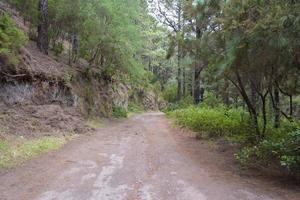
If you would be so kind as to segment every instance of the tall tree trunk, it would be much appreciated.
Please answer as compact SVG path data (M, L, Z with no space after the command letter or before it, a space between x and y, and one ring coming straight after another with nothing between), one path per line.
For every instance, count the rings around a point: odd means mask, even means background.
M289 97L290 111L290 112L289 116L290 114L290 118L293 118L293 97L291 94Z
M79 52L79 38L78 33L77 35L76 33L72 35L72 59L73 63L76 63L78 58Z
M236 70L235 74L237 79L237 83L231 80L231 81L236 87L239 91L242 97L243 98L246 105L250 114L250 116L252 120L253 125L256 131L257 136L257 140L259 140L261 135L261 133L258 122L258 113L256 109L255 105L252 104L251 100L248 95L247 93L241 77L238 71Z
M201 101L201 76L202 68L200 60L200 51L197 47L195 59L196 65L195 63L194 78L194 102L196 105L200 103ZM199 43L202 36L201 29L197 18L196 23L196 37L198 41Z
M37 42L37 46L44 54L48 54L49 43L48 34L48 0L39 0L38 5L39 16L38 23L37 31L38 33Z
M181 61L182 51L181 46L181 42L179 41L177 41L177 69L178 67L177 78L178 85L177 92L177 99L178 101L182 99L183 89L182 72ZM181 1L178 1L177 6L178 9L177 14L177 20L178 32L179 34L182 30L181 21L182 23L182 6Z
M177 59L177 69L178 67L177 71L178 69L177 74L177 99L179 102L182 98L182 76L181 61L180 48L178 44L178 50L177 54L178 52Z
M256 108L254 109L259 110L258 107L258 97L256 89L256 85L255 85L256 83L252 81L251 80L250 86L251 94L251 98L250 96L251 104Z
M195 70L194 79L194 102L196 105L200 103L201 101L201 72L202 70L198 63L197 66Z
M223 93L222 97L223 95L223 100L224 104L228 106L230 105L229 94L229 82L227 78L225 78L224 83L224 88Z
M276 88L275 86L274 91L274 126L275 128L279 128L280 126L280 117L281 119L280 113L281 115L280 110L280 92L277 86Z
M269 92L264 93L266 94L260 94L261 99L262 103L262 108L261 106L262 111L263 123L263 128L262 132L261 139L264 138L267 126L267 102L266 100Z
M186 88L187 90L186 81L186 69L187 68L183 67L183 96L186 97Z

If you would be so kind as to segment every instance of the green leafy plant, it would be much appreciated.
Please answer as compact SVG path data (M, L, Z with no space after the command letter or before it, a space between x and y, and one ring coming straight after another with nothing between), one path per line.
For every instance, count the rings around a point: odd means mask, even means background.
M17 27L9 15L8 15L4 13L0 14L0 57L2 63L6 65L12 64L15 65L18 63L17 52L20 47L25 44L26 40L27 40L24 33Z
M206 135L207 137L224 136L228 136L244 134L244 132L249 131L249 126L246 120L244 120L242 116L247 115L244 110L238 109L231 109L224 107L211 108L209 107L200 107L190 106L190 107L183 109L173 111L168 114L175 119L178 124L191 129L198 132L199 136Z
M54 44L52 49L53 51L55 56L58 56L62 54L64 50L63 43L62 42L58 42Z
M28 139L21 139L11 142L13 141L0 140L0 168L8 168L12 167L29 159L51 150L55 150L62 146L62 145L66 143L66 138L50 137L42 137L42 138L30 140Z
M118 118L126 118L128 117L128 113L126 109L122 107L118 106L113 108L113 114L112 112L113 117Z

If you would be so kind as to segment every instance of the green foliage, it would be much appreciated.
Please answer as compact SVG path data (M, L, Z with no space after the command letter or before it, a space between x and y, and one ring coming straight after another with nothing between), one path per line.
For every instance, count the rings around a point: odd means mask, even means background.
M177 100L177 86L174 84L171 84L167 85L167 86L163 92L163 94L162 95L165 100L171 103L175 103Z
M0 50L1 62L3 62L3 64L17 64L18 60L17 56L17 52L20 47L25 44L26 40L26 38L24 34L15 24L11 18L11 17L6 14L0 14ZM5 63L4 59L8 59Z
M48 5L49 39L50 45L54 52L57 56L61 54L63 50L63 44L59 41L64 41L64 44L70 43L70 45L66 45L69 49L73 58L76 51L76 57L80 57L86 59L89 63L91 67L95 68L98 73L110 79L117 80L129 80L135 84L144 84L146 75L142 62L142 53L143 47L147 46L148 38L144 38L144 32L150 28L143 23L142 18L146 21L152 18L145 11L146 6L139 1L127 0L123 1L113 0L49 0ZM30 38L36 40L36 29L38 18L38 0L6 0L23 14L24 21L29 21L32 27L30 30ZM79 45L79 52L72 49L72 40L73 36L77 36Z
M0 168L8 168L16 165L31 158L46 152L50 150L55 150L62 146L66 142L66 138L47 137L43 137L43 138L31 140L23 139L16 141L12 142L1 140L0 141Z
M235 158L244 166L260 164L267 165L276 162L283 167L287 169L292 173L299 174L300 160L300 125L295 122L284 121L280 129L276 129L271 126L268 126L266 132L266 138L262 141L258 143L254 142L255 132L249 120L248 113L241 109L231 109L223 106L213 107L204 106L200 107L190 106L190 107L169 112L169 116L174 119L177 124L197 132L199 137L205 138L218 137L222 136L228 139L230 141L243 146L239 153L235 154Z
M266 166L270 164L276 164L287 170L291 173L296 176L300 175L299 166L300 168L300 126L298 123L284 122L283 126L279 129L269 127L267 131L268 134L264 140L257 144L249 145L249 144L241 149L240 152L235 155L236 159L240 162L242 166L246 167L250 165L254 165L254 166L258 164Z
M56 43L54 44L52 49L54 53L55 56L58 56L62 54L64 50L63 43L61 42Z
M176 110L180 109L184 109L189 107L193 104L193 100L191 96L188 96L184 98L179 101L174 103L170 103L164 110L164 112L176 111Z
M128 111L132 113L140 113L144 111L145 110L142 105L138 104L140 103L130 102L128 106Z
M206 106L213 107L217 107L222 105L222 100L218 99L215 94L214 94L211 92L206 92L203 102L200 104L208 105Z
M251 128L249 126L248 121L244 119L247 114L241 109L231 109L224 107L211 108L209 107L198 107L192 106L185 109L176 110L170 113L170 116L175 119L178 124L188 128L199 133L199 136L204 137L232 136L237 135L244 135L245 132L251 131Z
M118 118L126 118L128 117L128 113L126 109L122 107L118 106L113 108L113 114L112 112L113 117Z

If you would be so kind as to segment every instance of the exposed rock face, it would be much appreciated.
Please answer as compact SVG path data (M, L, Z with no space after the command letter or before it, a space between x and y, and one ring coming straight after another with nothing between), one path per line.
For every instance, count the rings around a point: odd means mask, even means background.
M148 91L142 88L140 88L139 91L139 96L143 105L146 110L158 110L158 108L157 97L155 93L151 91Z
M76 106L77 95L73 94L70 88L65 87L62 83L47 81L25 82L21 81L21 82L14 81L16 82L3 82L0 86L0 100L7 105L13 105L20 104L18 105L31 104L41 105L46 104L58 104L66 106Z
M111 85L109 91L110 97L112 98L113 106L116 107L122 107L126 109L128 108L129 100L130 94L129 96L130 87L127 86L123 84L119 84L115 85Z

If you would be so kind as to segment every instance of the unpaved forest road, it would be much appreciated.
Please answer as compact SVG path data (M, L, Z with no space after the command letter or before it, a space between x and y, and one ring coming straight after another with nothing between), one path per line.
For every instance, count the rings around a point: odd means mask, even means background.
M170 123L162 113L147 113L146 114L136 115L127 120L102 129L95 135L81 137L71 142L57 152L53 152L35 159L18 168L0 176L0 200L103 200L269 200L273 199L300 200L300 191L284 189L267 182L239 176L227 169L225 159L200 142L171 128Z

